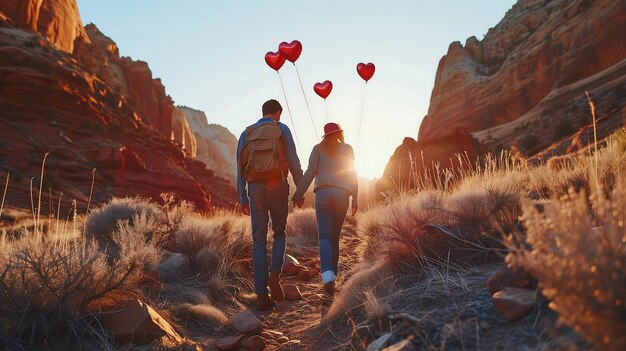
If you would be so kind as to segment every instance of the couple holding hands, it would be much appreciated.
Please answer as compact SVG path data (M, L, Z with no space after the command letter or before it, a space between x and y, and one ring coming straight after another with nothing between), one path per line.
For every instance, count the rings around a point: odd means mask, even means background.
M315 207L319 241L320 269L325 294L330 300L334 294L339 258L339 238L352 196L351 216L355 215L358 208L358 181L354 166L354 152L351 146L345 143L343 131L337 123L325 124L323 140L312 149L309 160L308 169L303 173L292 135L288 127L280 122L282 107L277 100L269 100L262 105L262 118L248 128L240 135L237 152L237 186L243 213L251 216L253 241L252 255L257 309L264 310L271 309L276 303L284 298L280 277L285 254L287 217L289 212L289 187L287 176L290 171L297 188L291 200L301 209L304 203L304 194L314 179ZM267 260L267 236L270 219L273 231L273 245L269 270Z

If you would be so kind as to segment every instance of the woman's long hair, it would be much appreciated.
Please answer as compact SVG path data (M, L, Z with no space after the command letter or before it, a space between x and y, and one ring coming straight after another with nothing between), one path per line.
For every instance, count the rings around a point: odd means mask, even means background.
M336 154L339 142L345 143L343 131L339 131L325 136L320 144L321 149L330 156L334 156Z

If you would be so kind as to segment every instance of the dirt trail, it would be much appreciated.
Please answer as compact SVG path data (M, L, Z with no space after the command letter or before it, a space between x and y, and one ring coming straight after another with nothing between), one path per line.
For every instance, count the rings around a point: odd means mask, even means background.
M303 300L295 301L280 301L273 310L265 312L253 311L258 318L263 321L269 330L282 333L289 341L282 338L283 343L277 341L280 337L268 340L267 350L282 350L293 351L330 349L333 345L332 336L326 333L320 338L320 333L316 330L327 307L322 304L322 284L320 274L316 275L308 281L303 281L294 276L281 278L283 284L293 284L298 286L303 296ZM341 246L340 267L347 270L354 262L356 255L354 250L359 241L354 226L346 224L342 233ZM293 255L296 259L301 260L314 259L319 271L319 254L316 247L309 257Z

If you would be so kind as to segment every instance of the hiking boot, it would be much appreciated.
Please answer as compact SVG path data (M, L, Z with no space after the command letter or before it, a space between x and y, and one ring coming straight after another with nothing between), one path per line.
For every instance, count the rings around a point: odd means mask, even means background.
M335 291L335 282L333 281L326 284L324 284L323 291L324 289L324 294L325 296L330 298L334 297Z
M335 289L335 282L333 281L326 284L324 284L323 288L322 307L327 307L331 305L334 299Z
M255 306L257 310L262 311L268 310L272 308L276 305L276 301L272 300L269 296L268 294L258 294L256 299Z
M280 274L281 273L272 271L270 274L268 282L269 287L271 296L272 299L276 301L282 301L284 298L284 294L280 281Z

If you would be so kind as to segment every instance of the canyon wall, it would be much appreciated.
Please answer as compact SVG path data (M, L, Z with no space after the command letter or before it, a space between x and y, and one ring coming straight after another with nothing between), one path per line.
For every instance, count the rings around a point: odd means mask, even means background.
M204 112L187 107L177 107L177 110L183 113L187 120L191 131L195 135L196 151L195 158L206 164L208 169L212 170L216 175L228 180L232 184L236 184L236 162L237 138L225 128L216 124L209 124L206 116Z
M101 203L115 196L137 195L159 200L161 193L172 192L179 198L191 201L201 210L208 210L215 206L233 208L237 201L236 191L230 183L207 168L205 163L194 159L194 147L188 131L184 146L175 141L174 105L160 81L153 78L147 63L120 57L116 44L92 25L82 29L75 1L40 0L34 1L1 2L0 7L0 128L0 172L10 174L10 183L7 195L7 206L30 208L29 182L38 185L42 164L45 158L45 171L41 186L53 196L43 196L46 202L62 198L64 206L75 199L79 207L85 209L93 178L94 182L93 203Z
M605 137L624 124L621 116L626 104L626 2L610 0L519 0L497 25L489 30L481 41L472 36L463 44L455 42L450 45L447 53L439 62L427 115L420 126L418 139L407 138L390 159L380 184L380 189L387 190L399 187L415 187L415 176L437 164L448 168L456 153L467 154L472 160L489 151L497 153L502 149L513 149L528 157L547 156L575 151L588 144L592 119L585 92L588 92L597 109L599 138Z
M33 31L38 32L44 36L61 50L70 53L74 51L74 43L77 38L85 38L86 34L84 30L76 2L75 0L5 0L0 3L0 12L13 21L16 26L28 28Z
M427 139L445 136L450 128L464 128L471 132L479 131L515 120L529 111L556 89L582 80L605 70L622 61L626 56L626 2L609 0L520 0L506 14L500 23L488 31L483 40L470 37L463 46L460 42L453 42L439 64L431 97L429 111L420 128L419 139Z

